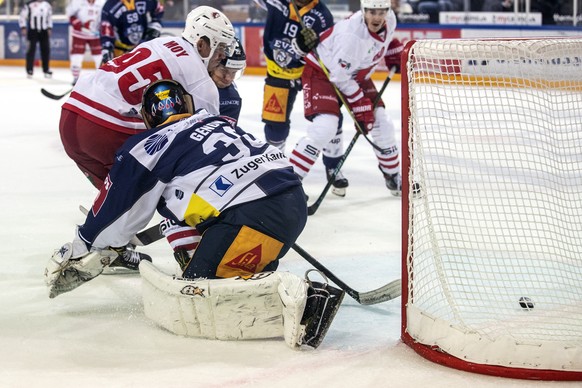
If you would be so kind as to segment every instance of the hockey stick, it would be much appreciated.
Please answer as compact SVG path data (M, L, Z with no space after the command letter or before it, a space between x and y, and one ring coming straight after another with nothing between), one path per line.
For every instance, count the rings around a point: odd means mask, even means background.
M308 215L313 215L318 209L326 195L333 183L336 177L340 170L355 144L358 138L361 134L361 131L356 131L356 133L352 139L327 182L323 190L317 199L312 205L308 206ZM374 103L374 110L378 104L381 100L381 96L385 90L396 70L396 67L393 66L390 71L390 72L378 94Z
M332 272L308 253L296 244L293 244L292 248L302 257L325 275L333 282L360 304L365 305L371 305L391 300L396 298L401 295L401 280L399 279L393 281L377 289L370 291L361 293L348 286L348 285L335 276Z
M303 249L296 244L291 247L303 258L326 276L330 280L338 286L359 303L363 305L371 305L391 300L401 295L401 280L397 279L377 289L370 291L361 293L350 287L336 276L332 272ZM163 238L158 225L155 225L136 234L132 241L136 245L148 245Z
M343 95L339 89L330 80L330 75L329 71L319 56L315 47L312 51L320 67L332 86L337 96L341 102L346 108L350 116L354 122L356 127L357 131L361 133L369 144L375 149L381 152L385 150L377 145L371 140L368 137L353 113ZM291 4L298 18L302 28L303 29L307 28L300 16L299 10L296 3L296 0L291 0Z
M51 99L55 100L59 100L71 93L73 89L72 88L66 92L60 95L57 95L50 92L43 88L41 88L41 93L45 96Z

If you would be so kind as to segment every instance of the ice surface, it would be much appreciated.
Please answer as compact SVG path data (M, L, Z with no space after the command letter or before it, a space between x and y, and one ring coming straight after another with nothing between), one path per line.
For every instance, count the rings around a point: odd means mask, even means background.
M40 94L41 86L57 94L68 90L71 77L67 69L55 69L53 80L44 80L38 68L33 79L26 79L24 67L0 67L1 118L0 165L2 169L0 191L0 212L3 227L0 231L1 262L0 281L0 387L255 387L491 387L519 387L573 385L566 383L541 383L489 377L454 370L426 361L400 342L400 299L372 306L361 306L347 295L322 345L316 350L292 351L280 340L225 342L180 337L160 329L143 315L140 278L136 276L101 276L74 291L49 300L42 276L45 264L55 248L72 239L75 225L84 222L78 205L90 206L97 193L63 151L57 129L62 101L53 101ZM391 196L385 187L370 145L360 138L342 169L351 182L345 199L329 195L308 224L298 243L353 288L363 292L379 287L400 276L400 199ZM243 99L242 128L263 138L260 111L262 101L263 77L243 76L238 83ZM143 248L163 270L171 271L175 266L167 242L161 241ZM323 165L319 162L305 181L305 188L313 202L325 184ZM287 147L289 153L297 139L304 134L307 123L302 116L302 100L299 96L292 117L292 134ZM400 84L394 81L385 93L389 113L400 126ZM302 275L310 266L299 256L291 251L283 260L280 269ZM346 146L354 135L353 125L346 118L344 128Z

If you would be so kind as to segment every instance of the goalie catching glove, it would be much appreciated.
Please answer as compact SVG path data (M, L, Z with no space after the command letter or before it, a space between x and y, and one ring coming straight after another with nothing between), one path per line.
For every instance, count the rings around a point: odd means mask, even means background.
M109 250L104 250L89 252L84 242L76 237L73 242L66 243L57 251L51 257L46 266L44 275L46 284L49 291L49 298L53 298L63 293L68 292L91 280L103 272L103 268L107 266L118 257L117 251Z
M318 45L319 41L319 37L317 33L313 29L309 28L302 28L298 36L292 40L292 46L294 50L299 56L304 57Z
M49 292L49 298L53 298L63 293L68 292L93 279L102 273L106 267L122 268L135 271L141 261L152 261L151 257L145 254L136 252L125 247L112 248L108 249L94 249L88 250L87 245L77 234L73 242L66 243L52 255L46 266L44 275L46 284Z

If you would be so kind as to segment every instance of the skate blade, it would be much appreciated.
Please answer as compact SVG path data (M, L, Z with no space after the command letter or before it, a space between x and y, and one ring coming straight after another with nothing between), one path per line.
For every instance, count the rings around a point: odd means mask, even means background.
M339 188L333 187L332 189L332 193L337 196L341 197L345 197L346 193L346 188Z
M102 275L126 275L124 276L131 275L138 275L140 274L139 270L134 270L123 267L105 267L103 270Z

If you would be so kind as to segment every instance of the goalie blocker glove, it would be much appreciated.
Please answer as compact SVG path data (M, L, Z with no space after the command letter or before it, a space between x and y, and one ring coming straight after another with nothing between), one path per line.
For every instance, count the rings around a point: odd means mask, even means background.
M299 56L304 57L318 45L319 41L319 37L315 30L311 28L303 28L297 36L297 37L292 40L292 48Z

